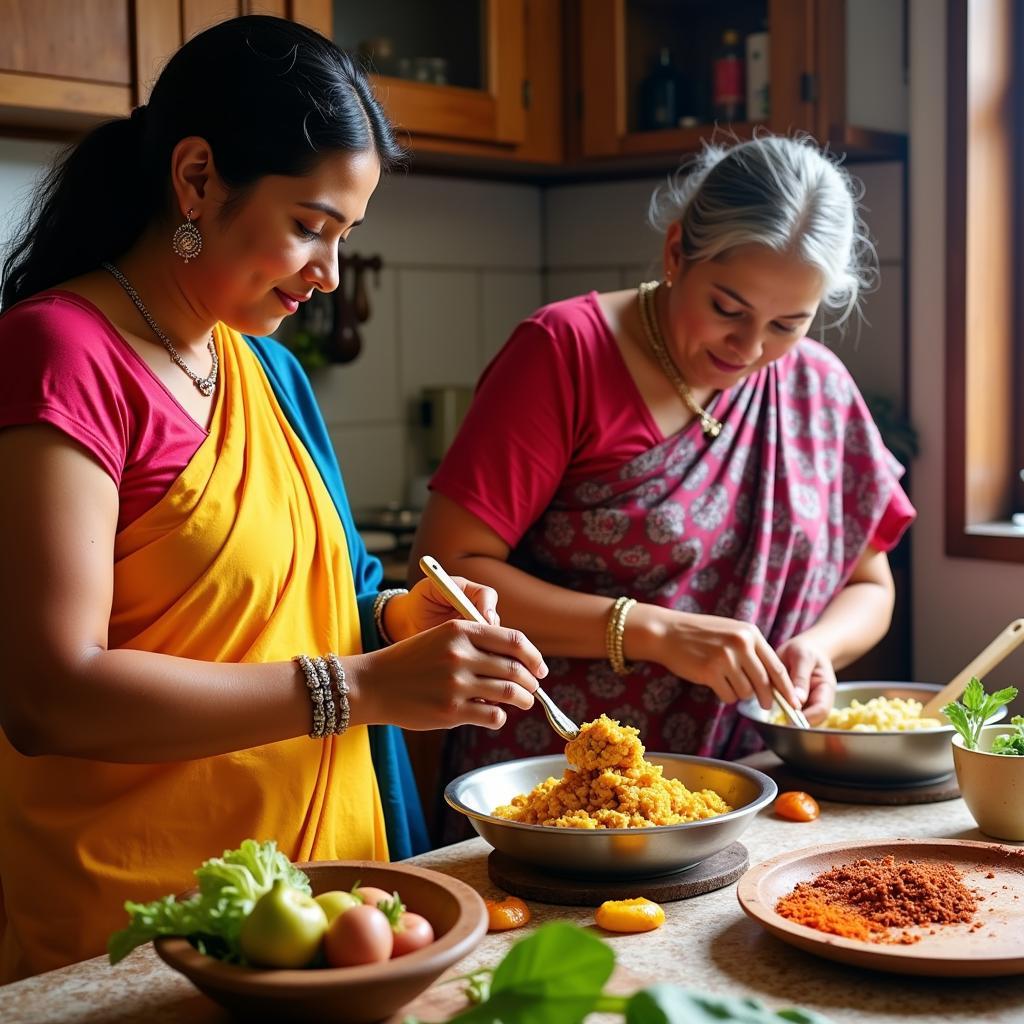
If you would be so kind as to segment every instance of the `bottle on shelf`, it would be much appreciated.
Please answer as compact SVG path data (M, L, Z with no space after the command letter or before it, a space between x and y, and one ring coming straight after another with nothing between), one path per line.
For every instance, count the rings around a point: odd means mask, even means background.
M728 29L723 32L722 44L713 61L713 76L712 103L714 119L721 122L730 122L742 120L744 116L745 87L744 82L744 59L740 44L740 35L735 29Z
M746 119L753 122L766 122L770 114L769 62L770 44L767 28L746 36Z
M640 95L639 126L641 130L661 130L676 127L680 109L679 100L679 80L672 66L670 50L666 47L661 47L658 59L649 75L641 82Z

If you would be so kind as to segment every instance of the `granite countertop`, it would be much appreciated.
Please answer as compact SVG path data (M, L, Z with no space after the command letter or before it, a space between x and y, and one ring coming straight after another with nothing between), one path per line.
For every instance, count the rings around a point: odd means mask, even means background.
M976 979L924 978L858 969L815 957L782 943L745 916L737 903L734 884L716 892L666 905L667 925L652 933L609 937L619 964L611 989L626 992L653 981L669 981L692 989L757 997L773 1008L798 1005L817 1010L837 1022L998 1024L1020 1024L1024 1019L1024 977ZM229 1020L226 1014L158 959L149 945L112 968L101 957L0 988L0 1019L7 1024L129 1022L210 1024ZM960 799L938 803L881 807L823 802L820 820L806 824L788 823L764 812L741 838L753 865L784 851L825 843L901 837L985 840ZM490 847L478 838L415 858L413 862L461 878L487 897L499 893L487 877L486 860ZM511 943L525 933L521 931L487 936L476 950L448 973L452 975L498 961ZM462 1005L457 986L427 993L408 1008L429 1020L443 1020ZM592 909L532 904L535 924L562 919L585 925L593 923ZM617 1019L594 1015L593 1021Z

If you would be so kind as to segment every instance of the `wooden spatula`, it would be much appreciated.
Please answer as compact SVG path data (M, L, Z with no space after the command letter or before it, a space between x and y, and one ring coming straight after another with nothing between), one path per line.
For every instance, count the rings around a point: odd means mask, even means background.
M1013 621L979 654L955 677L924 705L920 717L937 717L944 705L960 697L973 675L980 679L999 664L1014 650L1024 642L1024 617Z

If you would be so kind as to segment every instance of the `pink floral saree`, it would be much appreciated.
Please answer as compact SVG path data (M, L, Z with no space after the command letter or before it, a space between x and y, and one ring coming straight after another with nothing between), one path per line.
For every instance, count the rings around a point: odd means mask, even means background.
M532 574L572 590L615 597L624 594L681 611L720 615L756 623L774 647L810 627L845 583L869 544L888 551L915 515L898 482L903 470L884 446L864 402L842 363L820 344L804 340L784 357L717 397L710 411L724 423L719 437L706 440L697 421L602 477L562 488L513 553L510 561ZM707 688L678 678L656 663L638 663L627 677L616 676L607 662L551 657L545 689L578 723L604 714L638 728L648 750L733 758L759 748L757 735ZM446 760L447 778L483 764L563 749L537 706L527 714L511 709L506 727L495 733L463 726L450 738Z

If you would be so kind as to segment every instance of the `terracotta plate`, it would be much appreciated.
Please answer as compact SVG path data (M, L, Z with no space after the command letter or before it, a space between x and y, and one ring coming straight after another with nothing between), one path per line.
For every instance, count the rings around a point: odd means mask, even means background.
M752 868L738 882L737 895L744 911L781 940L813 954L857 966L900 973L941 976L988 976L1024 974L1024 848L961 840L927 839L896 839L822 845L784 853ZM863 858L877 859L890 854L900 859L953 863L963 874L965 884L983 897L974 920L984 926L971 932L971 923L937 926L933 935L925 928L917 929L921 941L908 945L866 942L824 933L782 917L774 909L779 898L791 892L798 883L808 881L835 866Z

